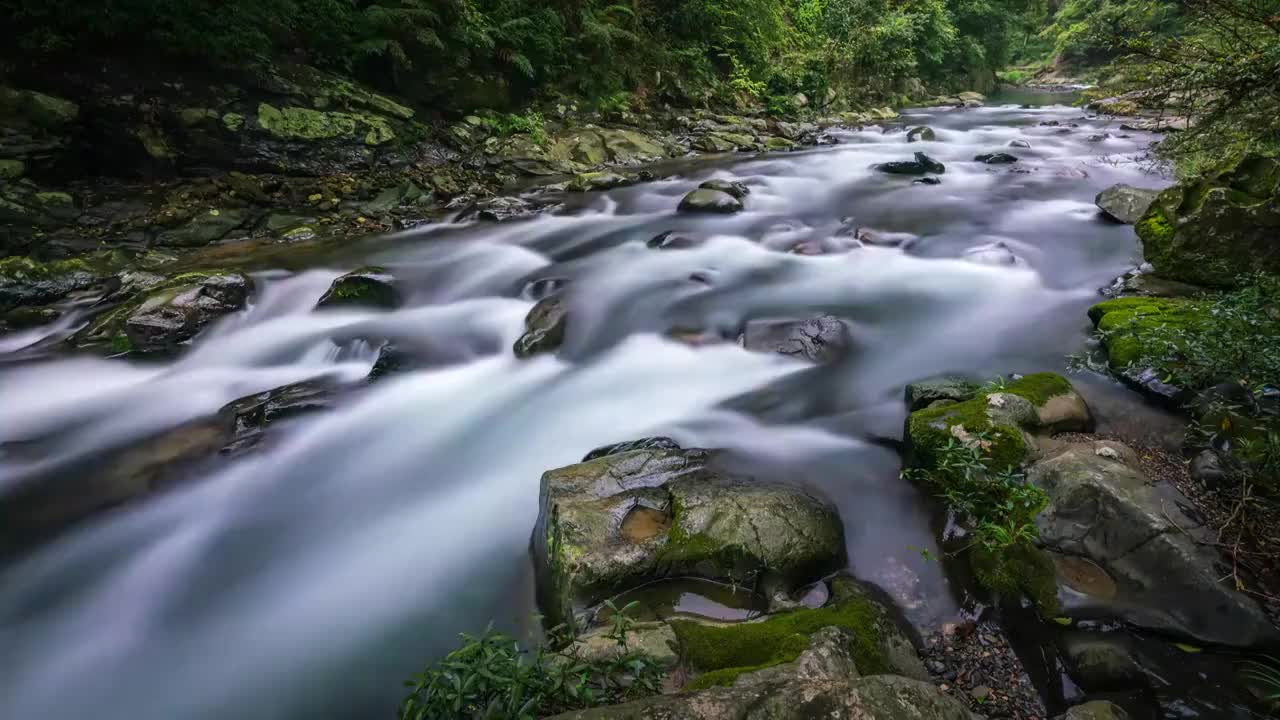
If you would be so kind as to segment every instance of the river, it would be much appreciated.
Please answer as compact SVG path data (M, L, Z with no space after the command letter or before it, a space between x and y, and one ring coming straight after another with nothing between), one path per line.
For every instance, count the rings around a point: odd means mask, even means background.
M406 677L490 620L515 633L532 632L533 586L528 551L541 473L607 443L666 433L688 446L725 447L758 476L815 486L840 507L853 572L890 590L922 631L955 619L966 599L935 563L937 523L929 503L898 477L903 385L942 372L1001 373L1065 369L1066 356L1085 347L1088 327L1084 312L1102 287L1139 260L1133 229L1100 220L1092 198L1115 182L1156 188L1169 182L1137 159L1153 139L1058 103L1068 95L1033 95L972 109L909 109L901 120L935 128L937 141L907 144L903 126L835 131L840 144L790 153L687 160L660 170L663 180L572 198L559 211L514 223L440 223L351 245L312 269L259 271L252 307L211 327L183 357L161 363L43 355L0 363L0 488L70 473L91 474L104 454L210 414L239 397L318 377L351 387L326 410L278 424L256 451L201 464L173 490L100 516L8 562L0 576L0 718L166 720L392 717ZM816 369L778 354L748 352L733 341L747 319L808 317L825 311L849 320L854 349L844 361ZM573 322L561 356L517 360L510 351L535 296L550 279L567 279ZM339 273L372 262L394 274L407 303L392 312L314 311L316 301ZM734 178L750 186L745 212L732 216L683 216L674 211L682 195L708 178ZM427 361L426 367L364 386L377 349L368 338L390 339ZM874 163L908 159L921 149L948 166L938 186L873 171ZM689 250L651 250L645 241L671 229L705 240ZM1005 151L1020 158L1013 166L974 163L975 154ZM879 240L860 247L840 230L854 226L876 230ZM769 402L727 402L770 385ZM699 333L696 344L665 338L674 327ZM28 339L0 338L0 359ZM39 437L37 454L14 449ZM1099 398L1118 391L1095 381Z

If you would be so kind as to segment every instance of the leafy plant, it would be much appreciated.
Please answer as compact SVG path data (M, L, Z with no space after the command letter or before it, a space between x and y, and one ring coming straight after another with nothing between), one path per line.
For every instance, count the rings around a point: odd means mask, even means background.
M1256 684L1265 703L1280 703L1280 661L1268 655L1264 660L1255 660L1244 663L1241 675L1248 680Z

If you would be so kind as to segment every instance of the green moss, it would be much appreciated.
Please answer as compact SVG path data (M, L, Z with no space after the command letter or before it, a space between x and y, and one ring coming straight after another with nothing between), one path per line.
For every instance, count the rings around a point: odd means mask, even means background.
M396 135L386 119L375 115L355 114L340 112L324 112L307 108L295 107L278 108L265 102L258 106L258 124L261 129L279 138L290 140L316 141L356 137L359 128L365 128L363 139L367 145L380 145L395 139Z
M824 627L838 627L848 632L852 639L850 650L859 671L864 674L891 672L891 666L879 641L890 621L882 608L862 594L851 581L841 578L833 582L834 600L825 608L795 610L776 614L763 621L723 625L712 625L691 621L673 621L671 625L681 644L683 656L690 668L705 673L687 688L691 690L718 685L728 685L741 674L795 660L806 647L810 635Z
M61 260L44 263L21 256L13 256L0 259L0 276L20 280L41 280L78 272L92 272L92 268L83 260L79 259Z
M990 444L986 450L987 466L994 471L1021 466L1029 451L1021 431L1016 427L993 424L988 415L988 394L981 394L968 401L921 410L911 414L908 419L907 435L911 443L913 464L919 467L930 467L935 463L934 451L954 439L959 439L957 435L983 433Z
M46 192L38 192L34 195L38 203L47 207L51 206L66 207L74 205L74 198L69 194L64 192L48 191Z
M25 163L18 160L0 159L0 181L16 180L24 175L26 170Z
M121 332L113 336L111 342L111 352L116 353L130 353L133 349L133 345L125 333Z
M1135 231L1144 244L1153 245L1166 244L1172 240L1174 233L1174 228L1164 211L1157 207L1153 206L1144 217L1135 224Z
M1103 344L1107 351L1109 364L1113 369L1121 370L1141 361L1147 348L1160 336L1166 336L1171 332L1194 332L1203 326L1208 305L1205 301L1164 298L1127 297L1110 300L1093 306L1087 313L1102 335Z
M1042 617L1052 617L1060 612L1057 596L1055 568L1051 559L1041 550L1027 543L1020 543L1000 549L988 549L979 545L971 548L967 555L976 580L982 587L1006 597L1018 597L1024 595L1030 599Z
M1050 398L1075 392L1070 382L1056 373L1037 373L1025 376L1005 386L1001 392L1009 393L1025 398L1037 407L1044 405Z
M224 127L229 131L234 133L239 131L243 128L245 120L243 115L236 113L229 112L222 116L222 122Z

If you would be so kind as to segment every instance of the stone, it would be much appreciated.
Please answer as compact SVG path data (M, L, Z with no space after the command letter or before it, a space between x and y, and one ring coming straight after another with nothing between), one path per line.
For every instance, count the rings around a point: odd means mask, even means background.
M615 706L568 712L554 717L550 720L809 720L813 718L856 718L868 720L977 720L959 701L946 695L928 682L890 674L861 674L850 646L857 644L848 632L831 626L813 633L794 660L735 675L732 684L670 695L660 695Z
M640 655L663 669L673 669L679 662L677 637L671 626L664 622L645 622L634 624L625 635L625 647L619 644L616 638L610 635L611 629L604 627L596 628L580 636L559 654L568 660L589 663L602 663L628 656Z
M1118 184L1104 190L1095 197L1095 203L1105 217L1119 223L1132 224L1138 222L1147 211L1159 193L1159 191L1134 187L1126 184Z
M527 358L537 354L558 350L563 341L567 327L568 309L567 302L563 294L556 294L545 298L534 305L526 317L525 324L526 332L514 343L514 352L517 358Z
M161 232L155 239L156 244L162 246L193 247L206 245L222 239L248 222L252 216L248 211L231 208L216 208L200 213L183 226Z
M699 189L704 189L718 191L732 196L740 200L744 199L746 195L750 194L750 189L746 184L741 182L722 179L712 179L704 182L699 185Z
M462 221L475 219L491 222L505 222L530 218L543 212L547 207L523 198L507 196L494 198L473 204L458 216L458 220Z
M259 445L272 424L304 415L329 409L334 405L337 388L328 382L318 380L297 383L277 388L233 401L220 410L220 415L230 415L234 417L234 435L223 449L223 454L233 455L245 452Z
M1207 449L1200 452L1192 461L1189 471L1192 479L1211 489L1218 489L1225 488L1230 478L1218 452L1212 449Z
M547 472L542 476L538 519L532 539L540 606L551 625L573 621L580 611L628 589L665 578L694 577L758 588L768 597L775 591L792 592L840 566L844 559L843 528L832 506L795 487L754 481L718 467L715 451L650 449L619 453ZM667 530L637 542L621 534L629 513L662 514Z
M636 179L610 172L591 172L577 175L568 185L568 190L576 192L592 192L603 191L634 184Z
M1009 142L1007 146L1014 148L1019 148L1028 149L1032 147L1029 141L1022 139L1014 139Z
M1173 280L1214 287L1234 287L1240 276L1255 272L1280 272L1280 191L1280 159L1250 155L1226 169L1195 180L1181 182L1161 192L1134 227L1143 245L1144 258L1153 265L1157 274Z
M25 163L19 160L11 159L0 159L0 181L13 181L22 177L26 171L26 167Z
M432 193L421 188L411 181L407 181L398 185L387 188L379 192L375 198L361 206L360 211L368 215L380 215L401 207L422 206L429 204L433 198Z
M583 458L582 462L589 462L593 460L611 455L639 450L681 450L680 445L671 438L663 437L653 437L613 444L601 447L591 451Z
M0 258L0 313L16 307L43 305L57 301L77 291L91 287L102 279L102 275L81 259L63 260L44 263L20 256Z
M1108 366L1121 380L1150 396L1173 405L1182 405L1184 391L1161 380L1160 374L1143 364L1148 347L1159 347L1160 340L1171 332L1194 332L1211 319L1208 301L1175 298L1135 297L1122 297L1100 303L1089 308L1088 315L1100 334L1102 346L1107 355Z
M994 266L1015 267L1026 263L1019 257L1002 240L970 248L965 250L962 256L964 260L978 264Z
M394 278L381 267L367 266L338 277L317 303L317 308L367 308L394 309L400 306L402 300L396 287Z
M233 273L193 273L172 279L167 287L148 296L129 313L123 324L124 345L114 349L142 353L169 352L192 339L216 319L244 308L253 286L246 276ZM120 343L121 338L118 334L112 342Z
M940 185L942 181L938 178L930 176L928 177L917 178L912 181L912 184L925 185Z
M908 411L913 412L926 408L941 400L949 400L955 402L962 402L975 396L981 389L979 384L958 376L945 376L906 385L905 394Z
M1019 162L1018 158L1008 153L998 152L994 153L981 154L974 157L974 161L986 164L1009 164Z
M749 350L763 352L774 352L820 364L834 363L846 356L852 348L852 337L848 326L839 318L829 315L822 315L817 317L801 321L752 321L747 323L744 334L744 347Z
M924 153L916 152L912 161L895 161L877 164L872 166L877 171L890 174L923 175L929 173L941 174L945 172L945 166L941 163L934 160Z
M647 241L646 246L652 249L665 250L686 249L699 246L703 243L703 239L675 231L665 231Z
M1062 715L1058 716L1055 720L1130 720L1129 714L1117 705L1109 701L1097 700L1074 706Z
M711 189L697 189L687 194L681 201L678 208L680 212L697 213L730 214L742 211L743 207L741 200L728 193Z
M1204 531L1178 508L1189 503L1184 499L1169 500L1177 491L1170 487L1154 488L1132 460L1133 452L1117 442L1071 443L1035 463L1028 471L1028 480L1048 493L1049 505L1036 519L1044 546L1058 553L1088 558L1115 580L1118 589L1114 602L1098 602L1106 611L1133 625L1204 643L1247 648L1277 638L1277 632L1254 600L1219 581L1224 575L1217 552L1198 543L1190 534Z
M1071 679L1087 693L1096 693L1139 688L1147 684L1146 675L1121 639L1102 634L1070 632L1062 640L1063 655L1070 669Z
M918 126L908 131L906 138L908 143L920 141L936 141L936 134L934 130L927 126Z

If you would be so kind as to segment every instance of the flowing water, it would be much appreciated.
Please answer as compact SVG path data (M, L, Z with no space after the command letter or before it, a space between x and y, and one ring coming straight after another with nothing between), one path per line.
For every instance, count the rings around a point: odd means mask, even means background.
M923 551L937 552L930 504L898 477L898 455L884 440L900 437L903 384L938 373L1056 370L1087 341L1084 311L1100 287L1135 263L1133 230L1098 219L1093 195L1117 181L1155 188L1167 182L1134 160L1154 138L1119 130L1063 104L1031 108L994 103L980 109L911 111L905 121L935 127L938 141L907 145L904 128L838 131L839 145L785 154L704 159L672 166L669 178L575 199L558 211L522 222L438 224L360 243L306 271L262 270L251 308L210 328L182 358L151 364L23 352L41 333L1 338L0 489L95 471L100 457L205 416L237 398L313 378L355 387L330 409L271 427L271 441L253 452L200 464L172 490L94 518L0 567L0 718L129 720L390 717L407 675L492 619L513 633L530 631L533 591L527 552L542 471L577 461L595 446L655 434L671 435L687 446L725 447L757 476L810 485L839 505L853 572L888 589L922 630L955 618L964 599ZM809 317L826 311L850 320L855 351L842 363L816 368L779 355L749 352L733 341L747 319ZM396 312L315 312L315 302L339 273L367 262L385 266L396 276L408 302ZM546 279L566 279L573 319L561 356L517 361L509 350ZM741 179L751 187L746 212L730 217L676 215L682 194L712 177ZM909 158L920 149L948 165L939 186L871 171L871 164ZM390 340L426 361L426 367L364 387L380 342ZM669 229L706 239L690 250L650 250L644 242ZM858 246L839 231L850 224L878 231L883 245ZM1022 162L994 167L973 162L975 153L1012 151ZM667 338L676 327L731 341L689 344ZM769 403L741 398L770 385Z

